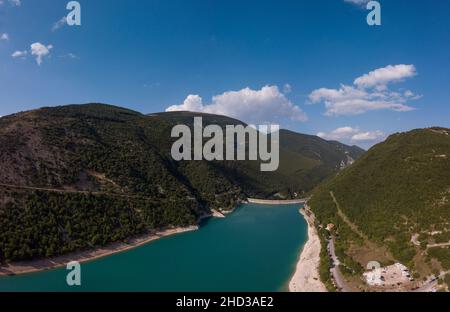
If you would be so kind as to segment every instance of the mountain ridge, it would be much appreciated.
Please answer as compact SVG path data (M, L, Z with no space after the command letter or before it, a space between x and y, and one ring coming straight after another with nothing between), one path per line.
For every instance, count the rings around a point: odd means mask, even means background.
M331 224L335 226L334 234L339 233L339 238L336 242L340 257L347 267L351 269L355 278L362 272L369 261L376 261L386 264L395 260L408 266L418 279L450 270L450 256L449 249L435 249L436 243L450 243L450 130L443 127L430 127L391 135L385 141L374 146L353 164L317 187L312 193L312 197L309 203L320 224ZM361 238L347 223L345 218L355 225L365 238ZM322 237L328 237L327 231L321 230Z
M195 224L197 219L209 213L211 209L224 210L233 208L237 202L248 197L267 198L291 198L300 197L313 189L319 182L340 170L341 162L347 160L347 153L358 157L364 153L361 149L339 145L312 136L307 139L314 143L307 152L297 149L303 137L280 132L280 167L278 171L265 173L259 171L259 161L226 161L222 162L190 161L175 162L169 153L174 139L169 137L173 125L192 122L194 116L204 116L204 125L215 123L222 124L245 124L229 117L185 112L144 114L116 106L92 103L91 104L48 107L1 117L0 122L0 217L0 261L11 261L53 256L123 240L162 228ZM310 156L313 150L323 158Z

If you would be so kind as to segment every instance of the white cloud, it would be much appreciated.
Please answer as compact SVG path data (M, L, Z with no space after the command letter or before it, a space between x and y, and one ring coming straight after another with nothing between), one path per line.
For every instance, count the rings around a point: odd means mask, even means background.
M292 92L292 86L288 83L286 83L283 87L283 93L287 94Z
M173 105L166 109L167 112L176 111L186 111L199 112L203 112L205 109L202 98L198 95L192 95L192 94L187 96L187 97L181 105Z
M341 140L347 138L349 138L358 132L358 130L348 126L344 127L338 128L330 132L331 133L321 132L317 133L317 136L329 140Z
M280 122L284 117L294 121L307 121L307 116L299 107L295 105L281 92L277 86L265 86L259 90L254 90L247 88L237 91L227 91L222 94L214 96L210 104L204 104L202 98L198 95L189 95L181 105L175 105L170 107L165 111L186 111L199 112L223 115L239 119L249 123L255 124L274 123Z
M361 88L368 88L375 87L382 90L385 89L388 83L403 81L404 79L413 77L417 74L416 69L414 65L406 65L402 64L393 66L392 65L369 72L369 73L355 79L354 84Z
M8 0L8 2L9 2L11 6L21 6L21 0ZM0 0L0 5L2 5L6 2L4 0Z
M28 52L29 51L23 50L25 51L16 51L11 55L13 59L14 58L18 58L27 56Z
M329 140L341 141L355 143L359 143L379 141L385 137L385 135L382 131L378 130L374 131L362 131L358 128L354 128L349 126L338 128L328 133L324 132L320 132L316 135L324 139Z
M9 40L9 35L6 33L4 33L0 35L0 40Z
M54 32L55 31L56 31L62 27L66 25L67 25L67 18L68 17L64 16L63 17L58 20L58 21L54 23L51 30Z
M66 53L68 54L64 54L59 56L60 58L73 59L79 59L79 58L76 54L72 53Z
M30 49L31 55L32 55L36 56L36 61L38 65L41 65L44 57L48 55L53 47L51 44L46 46L38 42L31 44L31 51Z
M388 85L417 75L414 65L390 65L386 67L378 69L355 79L352 86L342 84L339 89L320 88L315 90L309 95L309 99L312 104L319 103L324 103L326 110L325 115L329 116L352 115L356 115L375 110L391 110L399 112L404 112L414 110L411 106L407 105L407 101L416 100L421 97L416 95L410 90L403 92L393 91L389 90Z
M362 132L358 133L352 136L351 141L356 142L362 142L377 141L385 136L383 132L379 130L375 131Z

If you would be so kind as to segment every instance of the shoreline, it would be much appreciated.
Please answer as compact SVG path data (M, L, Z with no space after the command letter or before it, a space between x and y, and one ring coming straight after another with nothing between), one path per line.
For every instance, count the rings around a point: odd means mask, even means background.
M65 255L57 256L46 259L40 259L34 260L13 262L6 265L0 265L0 278L5 277L35 273L65 267L69 262L74 261L81 263L85 263L126 251L142 246L164 237L187 232L199 230L201 222L206 219L213 218L226 218L227 214L232 213L235 209L228 212L220 211L212 209L210 213L202 216L197 220L197 225L193 225L185 227L170 228L153 233L144 235L130 239L128 242L117 242L111 243L105 246L81 251L76 251Z
M235 208L230 211L219 211L212 209L210 213L199 217L197 221L197 225L193 225L185 227L170 228L130 239L128 242L114 242L102 247L72 252L68 254L49 258L14 262L4 265L0 265L0 278L5 277L34 273L61 268L73 261L84 263L92 261L136 248L147 244L161 238L177 234L199 230L201 222L206 219L213 218L224 218L235 210Z
M126 251L145 245L161 238L173 235L198 230L199 228L198 224L193 226L172 228L150 234L145 235L131 239L128 243L122 242L117 242L109 244L107 246L84 251L75 252L65 255L58 256L46 259L14 262L0 267L0 278L4 277L27 274L56 269L58 268L65 267L69 262L74 261L81 263L85 263Z
M108 245L82 251L77 251L64 255L43 259L13 262L6 265L0 265L0 278L5 277L34 273L61 268L66 266L69 262L74 261L81 263L85 263L126 251L142 246L161 238L177 234L199 230L201 222L206 219L213 218L226 218L227 215L233 213L235 208L229 211L220 211L213 209L209 213L199 217L196 225L181 227L170 228L158 231L156 233L148 234L133 238L126 242L121 241L108 244Z
M318 234L314 224L314 215L307 208L305 204L305 208L301 208L299 211L305 219L308 225L308 238L302 249L299 259L296 266L296 270L289 283L289 292L327 292L325 285L321 282L319 274L320 256L321 246Z

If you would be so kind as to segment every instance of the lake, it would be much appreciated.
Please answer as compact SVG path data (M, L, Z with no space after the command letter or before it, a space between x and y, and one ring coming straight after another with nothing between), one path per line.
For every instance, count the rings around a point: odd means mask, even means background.
M81 272L82 286L68 287L66 281L67 270L63 268L25 275L0 278L0 291L86 291L90 292L101 291L181 291L287 291L288 282L294 272L300 251L307 238L307 224L299 212L300 205L275 205L244 204L240 206L224 219L212 218L203 222L199 230L166 237L128 251L81 264Z

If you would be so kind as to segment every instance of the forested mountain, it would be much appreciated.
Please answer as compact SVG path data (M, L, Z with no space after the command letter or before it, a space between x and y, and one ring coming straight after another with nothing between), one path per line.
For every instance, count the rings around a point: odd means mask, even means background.
M314 190L310 204L317 217L319 223L324 224L333 223L340 238L337 242L337 248L348 266L353 267L357 273L371 260L385 262L400 261L412 268L416 276L424 276L441 271L450 270L450 251L448 247L450 240L450 130L443 128L428 128L392 135L384 142L373 147L352 165L318 187Z
M199 217L209 213L211 209L230 209L241 199L248 197L275 198L291 198L311 191L319 182L332 175L361 155L362 149L282 130L280 134L280 168L274 172L260 172L260 161L173 161L170 152L173 141L170 137L172 126L179 124L192 124L194 116L203 116L203 124L241 124L241 122L227 117L183 112L145 115L123 108L100 104L87 104L45 108L16 114L0 118L0 261L22 260L38 257L47 257L80 249L103 245L115 241L122 240L160 228L195 224Z

